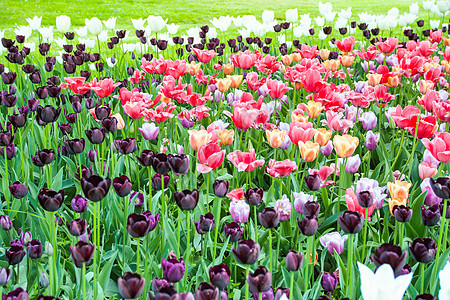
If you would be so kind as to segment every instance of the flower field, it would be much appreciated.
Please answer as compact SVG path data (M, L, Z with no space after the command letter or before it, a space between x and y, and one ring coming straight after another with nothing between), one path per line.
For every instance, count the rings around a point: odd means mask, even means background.
M185 29L159 16L131 20L132 27L120 30L115 19L86 18L84 27L73 26L70 16L58 15L53 26L41 26L42 17L30 18L13 28L0 32L0 98L0 184L1 188L0 237L0 290L3 300L42 299L156 299L160 300L289 299L450 299L449 226L450 200L450 102L448 90L450 74L449 1L413 3L404 12L394 7L382 16L368 13L353 14L351 8L338 11L329 3L318 2L319 16L299 15L298 9L288 9L282 21L266 9L261 16L216 16L203 26Z

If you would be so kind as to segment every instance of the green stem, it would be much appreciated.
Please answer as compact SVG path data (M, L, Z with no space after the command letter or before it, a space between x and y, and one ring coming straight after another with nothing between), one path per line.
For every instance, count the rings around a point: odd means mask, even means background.
M270 273L272 273L273 263L273 253L272 248L273 250L272 245L272 230L273 229L269 228L269 246L270 260L269 269Z
M82 282L83 296L83 300L86 300L86 266L84 262L83 261L82 268L82 279L81 277Z
M348 277L347 288L346 286L347 291L347 295L350 299L351 293L351 289L350 287L353 282L352 283L353 263L353 246L354 234L349 234L348 243L348 252L347 263Z
M424 292L424 286L425 270L425 263L420 263L420 275L421 279L420 292L422 295ZM438 261L436 259L436 265Z
M366 206L365 211L365 220L363 236L363 250L361 258L361 259L364 264L365 259L366 247L367 236L368 218L368 209Z
M184 277L184 287L186 293L187 291L187 286L186 288L188 274L189 268L190 249L190 227L191 223L190 216L190 211L187 211L186 224L187 222L187 238L186 257L186 268L185 266L186 271Z
M140 242L138 238L137 240L136 261L136 273L139 273L140 275L140 252L139 248L140 246Z
M249 271L250 265L247 265L246 268L245 279L246 277L245 286L245 299L248 300L249 298L249 287L248 283L247 276L249 276Z
M294 286L294 277L295 273L292 271L290 273L291 277L290 278L290 294L293 299L294 299L293 284Z
M216 255L217 243L218 237L218 233L220 221L221 208L222 198L218 198L218 202L217 209L215 215L216 224L215 228L214 239L214 243L213 260L214 265L215 263Z

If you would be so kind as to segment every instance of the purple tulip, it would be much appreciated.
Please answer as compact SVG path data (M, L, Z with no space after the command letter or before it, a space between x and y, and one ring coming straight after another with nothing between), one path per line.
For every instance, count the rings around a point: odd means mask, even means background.
M380 139L380 133L374 133L370 130L369 130L366 135L365 141L364 144L366 148L370 151L371 151L375 150Z
M8 230L12 229L13 225L11 220L9 216L5 215L1 215L0 218L0 227L4 230Z
M328 157L332 152L334 148L333 145L332 141L331 140L324 146L320 147L320 151L323 155Z
M123 298L128 299L135 299L140 297L143 291L145 284L145 279L143 278L137 273L126 272L123 276L119 278L117 282L120 294Z
M88 200L80 195L78 193L71 201L71 205L72 209L76 212L81 213L87 210L88 204Z
M434 192L431 185L431 181L430 178L425 178L420 185L421 190L422 194L423 192L427 192L425 197L424 204L430 206L437 205L435 204L440 204L442 201L442 199L437 196Z
M199 222L194 221L194 223L197 233L202 234L204 234L213 230L214 228L214 216L210 212L208 213L200 216L200 218Z
M140 129L139 127L139 130L141 133L144 139L149 140L154 140L158 137L159 131L159 127L158 127L153 123L144 123Z
M183 259L177 259L175 255L171 253L168 259L162 258L161 264L163 270L164 278L170 282L174 283L178 282L183 278L185 271L185 264Z
M303 204L309 201L314 201L314 196L312 195L307 194L303 192L298 192L300 193L294 192L293 191L294 199L294 207L296 211L300 214L303 214Z
M362 114L361 115L358 119L360 121L361 121L363 129L366 130L371 130L375 128L377 124L377 119L376 114L371 111L369 111Z
M20 287L8 293L2 295L2 299L5 300L28 300L29 298L29 296L27 292Z
M232 222L227 225L224 226L225 236L226 238L230 238L230 242L234 243L235 242L239 241L242 237L243 233L243 228L239 226L239 224L235 222Z
M345 169L346 172L350 174L355 174L358 170L360 166L361 162L361 160L359 154L355 154L357 155L352 156L347 159L347 163Z
M0 268L0 286L4 286L5 285L9 282L11 274L11 270L6 268Z
M275 207L274 207L276 211L280 217L280 222L283 222L290 219L292 209L292 205L290 201L287 197L286 195L283 195L281 199L278 199L275 203Z
M9 189L14 198L20 199L25 197L28 193L28 189L27 186L22 183L18 181L15 181L12 186L9 186Z
M139 192L132 191L130 197L130 203L133 203L134 200L134 206L137 208L142 207L142 206L144 203L144 197L143 193Z
M219 288L219 290L224 290L228 285L230 281L230 277L231 273L230 269L227 264L222 263L221 264L211 267L208 272L210 281L215 287Z

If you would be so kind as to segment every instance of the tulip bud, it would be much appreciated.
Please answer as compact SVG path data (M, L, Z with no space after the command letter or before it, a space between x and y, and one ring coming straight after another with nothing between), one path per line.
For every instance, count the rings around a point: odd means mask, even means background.
M303 254L301 253L299 253L293 250L290 250L287 255L286 258L286 268L290 271L297 271L301 269L303 258Z
M48 256L53 256L54 251L53 248L52 244L50 242L46 241L45 244L45 254Z
M43 271L40 275L39 280L40 286L45 289L49 286L50 282L48 277L46 273L44 272Z

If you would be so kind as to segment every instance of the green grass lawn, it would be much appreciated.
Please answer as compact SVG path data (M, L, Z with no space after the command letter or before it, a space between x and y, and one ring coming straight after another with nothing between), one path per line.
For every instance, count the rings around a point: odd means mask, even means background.
M7 29L19 25L27 25L26 18L36 16L43 16L42 22L43 26L54 25L56 16L63 14L71 17L73 26L83 26L85 18L98 17L101 21L113 16L117 17L117 27L132 29L130 18L145 18L150 14L162 16L169 19L170 23L183 24L182 28L187 28L193 25L199 25L210 24L209 20L215 16L228 15L238 15L253 14L260 18L261 14L264 10L273 10L277 18L283 19L286 9L298 7L299 14L310 13L312 17L318 16L318 1L312 0L285 0L281 1L251 0L211 0L205 1L193 0L189 1L185 0L85 0L0 0L0 29ZM377 1L369 0L354 1L344 0L327 0L333 4L335 10L340 10L351 6L353 13L351 20L359 20L357 14L364 11L375 14L383 14L395 5L399 8L401 13L409 10L408 6L413 1L405 0L388 1L384 0Z

